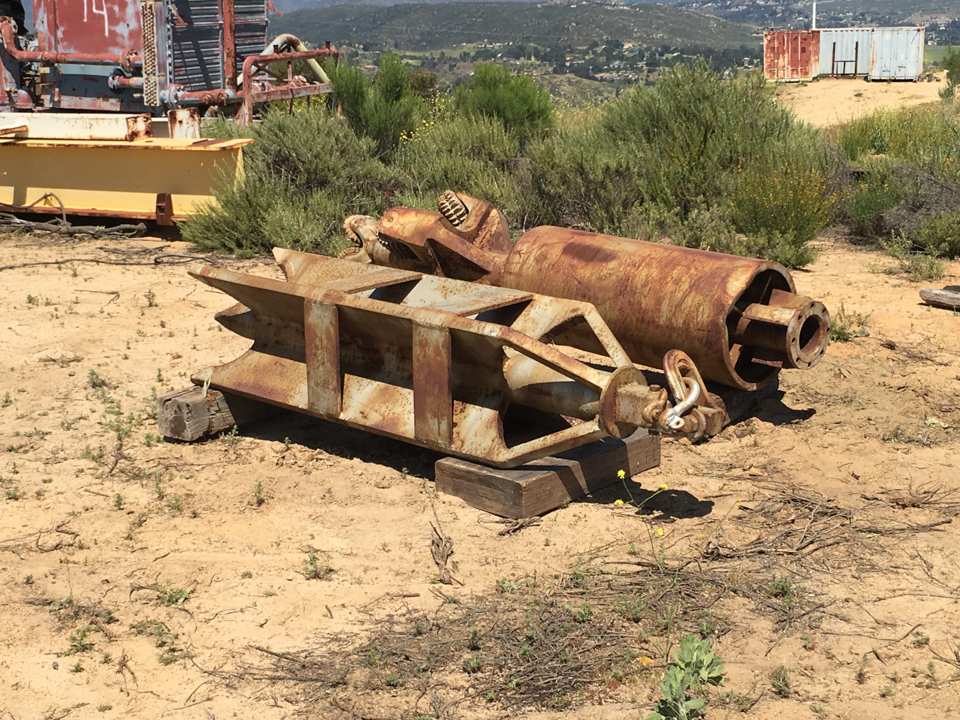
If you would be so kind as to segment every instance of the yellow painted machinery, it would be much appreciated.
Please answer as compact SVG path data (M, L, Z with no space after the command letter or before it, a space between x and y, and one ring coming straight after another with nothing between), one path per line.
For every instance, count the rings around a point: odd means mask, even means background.
M0 208L16 212L49 213L152 220L164 225L185 219L204 204L215 202L213 192L218 183L242 176L244 147L253 141L246 139L201 139L195 113L176 110L166 124L152 123L147 115L0 113ZM171 134L177 137L157 137Z
M211 202L216 184L240 177L245 140L201 139L198 119L211 109L246 125L264 104L325 96L333 89L319 61L339 57L336 47L308 48L295 35L285 34L269 40L267 0L107 0L91 3L68 0L33 0L31 21L22 2L0 3L0 211L73 214L153 220L166 224L185 219L201 205Z

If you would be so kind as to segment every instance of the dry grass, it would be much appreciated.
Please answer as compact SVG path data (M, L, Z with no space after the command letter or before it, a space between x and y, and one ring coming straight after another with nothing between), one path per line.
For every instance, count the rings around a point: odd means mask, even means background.
M740 504L728 527L715 522L705 542L671 543L670 549L650 530L651 544L644 558L632 545L625 560L613 560L624 548L606 545L561 576L500 580L494 593L462 597L434 591L443 602L433 615L412 609L380 618L362 640L346 635L324 636L308 649L285 651L253 646L236 667L217 675L228 682L288 686L304 705L333 705L349 716L369 717L387 692L393 707L404 706L408 716L449 717L461 705L479 702L508 710L569 708L616 694L622 687L654 685L681 635L690 633L719 637L737 622L769 623L777 637L818 628L832 612L833 599L822 589L845 568L860 573L882 570L887 549L900 538L936 531L960 510L952 492L928 485L866 498L864 504L848 508L813 490L790 483L759 480L755 500ZM933 513L933 519L914 521L905 512Z

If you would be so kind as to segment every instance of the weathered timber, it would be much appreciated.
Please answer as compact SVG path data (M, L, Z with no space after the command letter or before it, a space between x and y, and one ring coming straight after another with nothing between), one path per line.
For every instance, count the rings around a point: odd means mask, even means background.
M919 294L925 303L935 307L956 311L960 311L960 286L948 286L941 290L933 289L927 289L921 290Z
M204 391L202 387L192 387L160 397L157 401L156 421L163 437L189 442L206 438L234 427L268 417L279 411L274 407L211 389Z
M475 508L506 518L526 518L544 514L620 482L617 471L624 470L628 477L660 465L660 436L640 430L624 440L605 439L553 457L534 461L515 469L499 469L456 458L443 458L434 464L437 491L459 497Z

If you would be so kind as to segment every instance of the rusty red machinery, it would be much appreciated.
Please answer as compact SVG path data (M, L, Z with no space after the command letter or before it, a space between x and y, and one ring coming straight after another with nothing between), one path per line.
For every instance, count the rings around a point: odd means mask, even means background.
M439 198L439 212L401 207L390 209L379 219L356 215L347 219L344 227L360 248L354 259L591 303L635 362L656 368L666 352L676 347L688 354L707 380L749 392L775 379L780 370L810 368L821 359L828 343L829 315L822 303L798 294L790 273L778 263L556 227L536 227L512 243L505 217L487 202L449 191ZM587 342L579 336L580 326L555 328L553 335L560 343Z
M669 389L649 384L592 304L536 294L279 249L274 253L287 279L283 281L206 267L194 276L240 302L216 317L223 326L253 341L250 349L237 359L207 371L198 381L208 388L330 420L493 466L512 467L608 437L626 437L641 427L698 438L718 432L725 420L723 409L708 392L693 362L679 350L668 351L658 364L665 372ZM555 334L573 326L581 329L575 345L558 344Z
M607 437L626 437L639 428L702 439L716 434L730 421L723 402L708 389L706 379L747 392L775 379L781 369L813 367L821 358L828 342L829 316L822 303L796 293L791 275L778 264L549 226L532 229L512 243L504 216L489 203L449 191L439 198L439 212L395 207L379 219L352 215L344 226L360 247L342 260L282 249L273 251L286 279L281 281L208 266L194 276L229 295L240 303L216 316L225 327L253 341L250 349L237 359L197 375L195 383L226 395L309 414L492 466L513 467ZM650 383L645 368L663 372L662 385ZM192 440L203 433L182 432L186 419L172 435Z
M13 18L0 18L0 110L79 110L105 112L147 112L160 115L173 108L218 106L238 113L241 121L249 121L257 104L330 93L332 87L317 60L338 55L333 46L308 50L298 38L289 34L267 39L267 0L33 0L34 34L24 33ZM302 61L312 74L310 79L294 73L293 63ZM285 76L277 77L276 68L279 62L286 68Z

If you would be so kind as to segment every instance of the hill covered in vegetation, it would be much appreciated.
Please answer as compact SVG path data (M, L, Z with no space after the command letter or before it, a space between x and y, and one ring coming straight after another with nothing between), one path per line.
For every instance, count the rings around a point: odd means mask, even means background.
M821 2L818 14L818 24L822 27L865 25L895 25L919 23L926 24L935 19L956 18L960 13L960 0L845 0L841 2ZM745 2L741 0L662 0L663 4L685 9L700 11L738 22L742 22L764 27L808 27L811 19L811 2L798 3L793 0L775 0L767 2ZM306 4L311 0L298 0Z
M752 28L702 14L664 6L642 5L623 7L584 2L561 5L548 5L502 2L448 3L438 4L409 4L384 7L348 5L295 11L275 19L271 27L278 32L295 32L313 44L329 41L370 49L385 48L426 51L472 44L523 43L580 47L611 40L649 46L729 48L758 45L759 41Z

